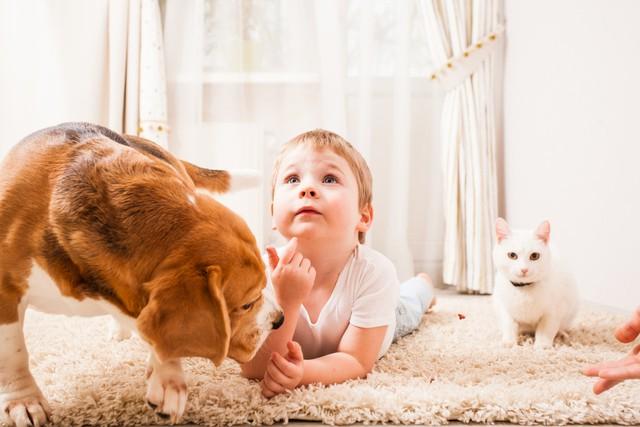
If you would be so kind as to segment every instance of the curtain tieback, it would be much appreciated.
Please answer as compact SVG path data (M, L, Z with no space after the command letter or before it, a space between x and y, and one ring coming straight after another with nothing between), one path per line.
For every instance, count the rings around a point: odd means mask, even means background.
M476 72L484 62L488 58L503 44L499 43L504 35L504 26L498 25L496 29L466 48L463 52L448 59L445 64L434 70L430 76L431 81L446 92L458 86L467 78Z

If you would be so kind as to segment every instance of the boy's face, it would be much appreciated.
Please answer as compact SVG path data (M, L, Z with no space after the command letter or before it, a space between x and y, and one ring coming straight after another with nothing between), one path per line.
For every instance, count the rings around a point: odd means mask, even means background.
M288 152L282 160L276 181L272 208L274 224L281 234L288 239L295 237L303 239L329 239L337 243L338 239L353 239L357 243L357 232L368 230L373 216L370 207L359 209L357 181L347 161L329 149L318 150L311 147L300 145Z

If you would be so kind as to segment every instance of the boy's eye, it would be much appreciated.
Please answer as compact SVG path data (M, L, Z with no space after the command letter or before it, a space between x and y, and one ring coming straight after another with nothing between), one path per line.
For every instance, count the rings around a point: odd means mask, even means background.
M514 252L509 252L507 255L510 259L514 260L518 259L518 255Z
M330 184L334 184L338 182L336 177L331 175L327 175L329 176L325 176L323 180L323 183Z
M532 252L530 256L530 260L535 261L539 259L540 258L540 254L536 252Z
M285 179L285 183L290 184L300 183L299 177L295 175L291 175Z

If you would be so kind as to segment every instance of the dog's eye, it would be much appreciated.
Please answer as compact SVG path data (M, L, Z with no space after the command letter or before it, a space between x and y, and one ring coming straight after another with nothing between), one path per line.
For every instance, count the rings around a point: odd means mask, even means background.
M540 254L536 252L532 252L530 256L530 260L535 261L539 259L540 258Z
M510 252L507 254L510 259L514 260L518 259L518 255L514 252Z
M241 307L242 309L246 311L247 310L251 309L253 306L255 302L251 302L251 303L246 304Z

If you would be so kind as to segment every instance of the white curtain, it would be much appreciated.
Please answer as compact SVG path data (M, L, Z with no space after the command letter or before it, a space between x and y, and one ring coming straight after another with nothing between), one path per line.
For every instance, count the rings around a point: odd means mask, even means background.
M9 149L23 137L38 129L69 121L85 121L104 125L116 131L138 134L166 145L166 102L160 13L157 0L95 0L91 1L3 0L0 5L0 156L4 156Z
M281 144L299 133L319 127L337 132L355 145L369 162L374 176L374 227L367 237L368 242L391 258L403 278L408 278L418 268L439 276L442 245L441 178L433 171L438 169L437 100L429 90L425 75L430 66L422 18L415 0L316 0L309 2L294 0L166 0L164 34L166 53L169 103L170 149L179 156L209 167L260 169L264 178L262 188L227 202L246 219L261 244L281 242L281 238L272 231L269 211L270 193L270 173L274 155Z
M443 269L443 282L455 285L460 292L491 293L493 288L492 248L494 241L493 224L497 216L496 135L496 112L498 84L496 77L500 72L503 43L502 8L500 0L423 0L423 10L433 55L441 65L429 78L446 93L441 117L441 134L443 149L445 231Z

